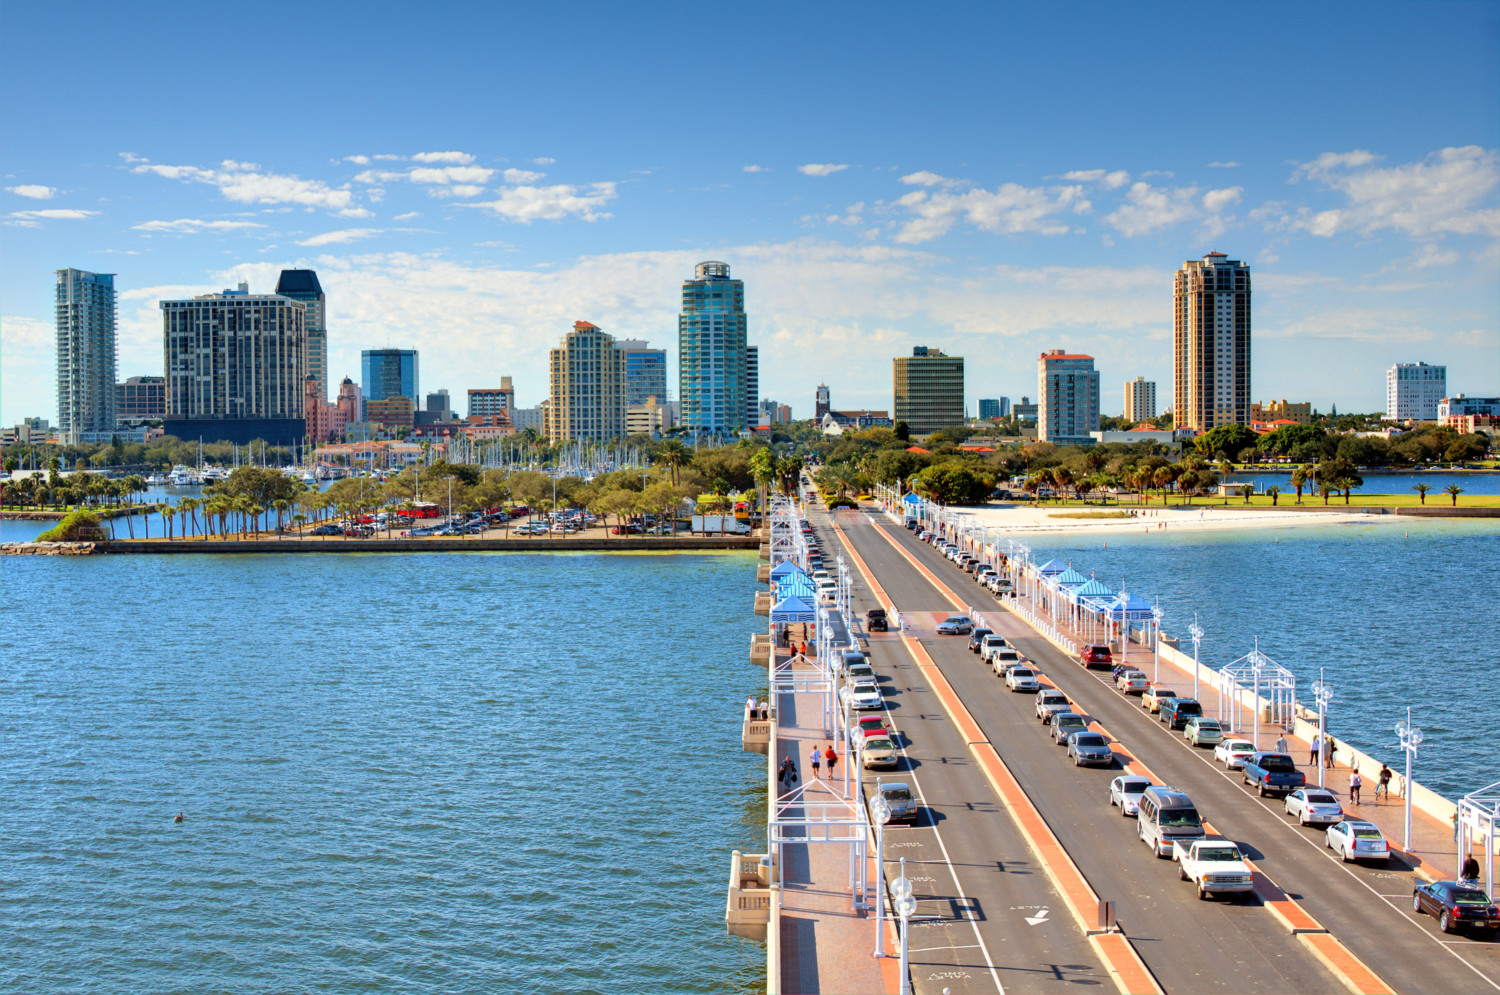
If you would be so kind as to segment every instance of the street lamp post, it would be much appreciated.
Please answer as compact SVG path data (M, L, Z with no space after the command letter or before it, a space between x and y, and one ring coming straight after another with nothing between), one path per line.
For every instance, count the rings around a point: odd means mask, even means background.
M1401 747L1406 754L1406 771L1403 792L1405 796L1404 849L1410 851L1412 808L1411 804L1412 786L1412 764L1424 737L1421 729L1411 723L1411 707L1407 706L1407 719L1397 723L1395 731L1399 738Z
M905 875L904 867L906 857L901 859L901 876L891 885L895 909L901 921L900 938L900 995L912 995L909 971L908 946L909 919L915 913L917 904L912 891L912 885Z
M1196 612L1193 623L1188 630L1193 643L1194 651L1194 699L1199 701L1199 658L1200 644L1205 632L1198 623Z
M880 792L879 779L877 779L876 799L871 806L871 812L877 824L877 867L874 924L875 922L874 950L873 957L883 957L883 947L881 929L884 898L883 843L883 831L892 814L888 803Z
M1325 765L1322 761L1321 756L1323 745L1327 741L1326 722L1327 708L1333 697L1333 691L1323 678L1323 671L1320 667L1320 677L1313 685L1313 691L1318 711L1319 725L1319 742L1318 783L1320 788L1325 787Z

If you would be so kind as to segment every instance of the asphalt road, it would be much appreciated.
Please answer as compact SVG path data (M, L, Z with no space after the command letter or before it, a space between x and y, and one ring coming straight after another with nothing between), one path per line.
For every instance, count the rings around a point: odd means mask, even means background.
M1100 896L1116 902L1119 921L1168 992L1255 991L1341 992L1345 990L1267 911L1257 906L1198 901L1193 890L1178 880L1172 862L1154 860L1126 821L1107 802L1107 783L1118 771L1073 768L1034 719L1032 696L1010 693L957 637L923 642ZM1187 790L1217 831L1238 842L1265 872L1398 992L1500 992L1500 945L1439 933L1432 918L1412 916L1410 902L1413 874L1401 865L1382 868L1344 865L1323 848L1321 830L1301 829L1284 817L1280 799L1260 799L1212 762L1211 751L1193 749L1112 688L1103 672L1088 672L1039 637L1019 639L1019 647L1056 684L1160 778ZM858 514L844 513L839 524L902 611L951 611L951 604ZM885 518L883 529L957 594L1010 625L1020 620L993 611L996 601L928 545Z
M908 939L910 971L916 991L922 995L1007 992L1012 994L1115 989L1114 985L1016 827L1004 810L898 637L876 634L870 642L872 663L881 682L891 724L899 731L906 756L894 770L866 771L863 781L867 795L873 794L877 780L908 783L924 805L915 826L887 826L884 840L886 873L893 879L899 875L902 856L919 905ZM825 550L831 554L839 545L824 515L815 514L812 521ZM856 616L875 604L860 582L863 602Z

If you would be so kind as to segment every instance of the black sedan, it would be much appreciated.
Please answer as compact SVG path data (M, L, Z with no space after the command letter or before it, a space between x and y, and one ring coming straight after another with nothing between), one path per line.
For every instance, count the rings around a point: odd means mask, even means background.
M1500 911L1481 889L1453 881L1438 881L1415 885L1413 895L1414 912L1430 914L1438 918L1440 930L1449 933L1465 928L1471 929L1488 938L1494 938L1500 930Z

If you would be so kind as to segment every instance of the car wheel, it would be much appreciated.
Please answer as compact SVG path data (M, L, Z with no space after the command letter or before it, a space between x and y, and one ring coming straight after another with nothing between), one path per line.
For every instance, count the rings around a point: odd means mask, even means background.
M1209 893L1200 885L1197 890L1198 892L1198 897L1200 901L1209 899Z
M1185 881L1190 880L1184 868L1179 865L1178 875L1179 873L1179 879Z
M1258 789L1260 797L1266 797L1268 793L1266 787L1263 785L1258 785Z
M1342 862L1346 864L1351 862L1351 856L1347 850L1341 852L1341 856Z
M1416 893L1413 894L1413 908L1414 912L1421 914L1423 911L1421 904L1420 896Z
M1442 932L1446 933L1450 933L1454 932L1454 926L1449 912L1444 911L1440 917L1439 926Z

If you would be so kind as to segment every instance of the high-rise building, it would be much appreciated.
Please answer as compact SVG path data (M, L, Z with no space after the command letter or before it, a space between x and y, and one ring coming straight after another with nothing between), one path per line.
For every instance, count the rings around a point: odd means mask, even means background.
M773 399L761 400L759 424L768 424L772 425L789 423L792 419L792 411L789 405L780 404Z
M510 377L504 377L501 388L470 388L467 393L467 415L471 417L495 417L503 414L509 416L514 406L514 391L509 385Z
M815 409L814 420L815 424L821 424L823 417L831 411L831 397L829 387L825 384L820 384L817 388L815 396Z
M1039 405L1030 401L1029 397L1023 395L1018 403L1012 407L1013 417L1018 421L1037 421Z
M1041 353L1038 363L1038 379L1039 401L1037 436L1039 440L1064 445L1090 444L1093 440L1089 433L1099 430L1099 397L1100 374L1094 370L1093 357L1057 349Z
M404 429L409 430L415 426L415 406L412 398L402 395L395 395L380 399L365 399L366 420L392 433L398 433Z
M301 442L305 433L307 360L304 328L305 304L275 294L250 294L248 284L240 283L239 288L189 299L159 302L163 312L166 386L166 433L188 440L226 441L244 445L258 438L277 446Z
M950 357L937 348L916 346L909 357L894 358L894 422L905 422L911 435L924 435L945 427L962 425L966 419L964 395L964 357Z
M746 420L746 425L752 427L759 427L759 383L758 346L746 346L746 397L747 401Z
M164 419L166 414L165 395L165 378L154 376L136 376L116 385L116 410L118 425L137 425L144 422Z
M999 411L999 417L1004 418L1009 417L1012 412L1012 405L1009 397L1005 396L998 397Z
M414 407L419 394L419 358L417 349L384 348L362 351L362 395L367 410L369 401L401 396L411 398Z
M325 403L328 399L328 359L326 313L326 298L315 271L310 269L281 270L275 294L302 302L305 306L305 329L307 359L309 374L317 379L319 401Z
M1389 421L1435 421L1438 416L1438 405L1446 395L1446 366L1434 366L1419 362L1415 364L1395 364L1387 372L1387 387L1386 416Z
M1000 410L1000 403L999 399L980 399L978 402L978 416L979 420L998 419L1001 417Z
M1230 259L1223 253L1211 252L1201 260L1186 260L1175 275L1174 330L1174 386L1173 409L1176 427L1204 432L1221 425L1250 424L1251 370L1251 280L1248 264Z
M58 432L65 442L77 441L81 432L111 431L116 428L116 394L117 300L113 274L98 274L75 269L56 270L55 312L57 371Z
M625 402L627 407L643 406L649 397L656 397L659 403L667 403L667 350L649 348L647 341L635 339L617 339L615 345L623 355L625 364Z
M573 328L549 354L550 398L545 413L545 433L551 442L581 440L609 440L625 436L625 356L616 348L615 339L588 321L576 321Z
M1124 417L1126 421L1139 422L1155 419L1157 413L1156 384L1138 376L1124 385Z
M747 368L747 318L744 308L743 281L730 279L730 265L715 260L696 264L694 278L683 281L679 331L679 399L682 425L691 430L714 432L735 432L745 426L749 409L749 388Z

